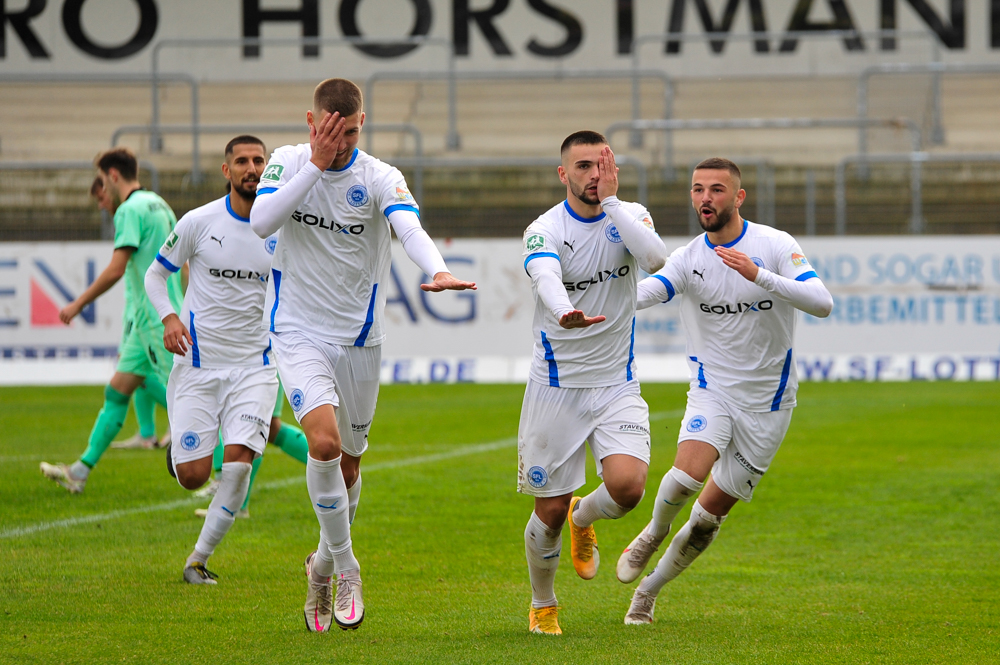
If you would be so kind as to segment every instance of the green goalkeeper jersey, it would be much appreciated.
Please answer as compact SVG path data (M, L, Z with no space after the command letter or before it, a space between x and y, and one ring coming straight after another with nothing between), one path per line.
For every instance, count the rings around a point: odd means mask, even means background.
M124 277L125 285L125 320L142 327L159 325L160 320L155 308L147 297L144 286L145 273L155 258L159 249L169 237L177 220L170 206L157 194L143 189L139 189L132 192L118 208L114 217L115 230L114 249L131 248L135 250L129 260ZM178 272L168 280L168 294L175 310L179 311L183 296Z

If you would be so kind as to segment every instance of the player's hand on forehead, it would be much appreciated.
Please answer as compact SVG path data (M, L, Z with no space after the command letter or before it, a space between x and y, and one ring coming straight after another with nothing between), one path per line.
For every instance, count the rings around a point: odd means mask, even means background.
M346 121L338 112L330 113L324 110L318 124L315 121L315 117L309 111L310 123L310 144L312 151L312 161L318 167L323 170L330 168L340 149L344 136Z

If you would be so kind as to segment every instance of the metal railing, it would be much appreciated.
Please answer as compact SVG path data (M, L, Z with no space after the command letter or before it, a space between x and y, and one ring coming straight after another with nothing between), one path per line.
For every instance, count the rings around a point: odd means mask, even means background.
M150 134L157 132L164 134L191 134L193 142L191 177L192 183L199 184L202 179L200 161L201 155L197 148L198 142L194 139L202 134L243 134L251 132L268 133L292 133L307 132L307 127L302 124L277 124L247 123L243 124L171 125L134 124L121 126L112 133L110 144L114 148L124 134ZM423 157L423 140L421 132L413 125L406 123L366 123L365 130L371 132L383 132L406 133L413 136L415 155ZM414 181L414 192L422 192L422 172L418 170Z
M160 104L158 88L158 82L163 75L159 71L160 52L167 48L219 48L257 46L298 46L302 47L327 45L334 46L384 46L387 41L363 37L315 37L269 38L254 37L250 38L208 38L164 39L154 44L151 57L151 101L152 109L150 141L153 152L159 152L162 147L162 140L160 136ZM393 40L392 45L424 45L439 46L445 49L448 70L455 69L455 56L452 42L443 38L423 37L408 37Z
M410 167L415 169L434 168L506 167L557 167L561 163L559 157L511 157L459 158L415 158L397 157L392 160L394 167ZM643 206L648 205L648 172L644 164L638 159L623 155L616 155L615 159L618 164L635 168L637 173L637 199Z
M1000 153L930 153L919 151L909 153L895 154L861 154L845 157L838 162L835 171L835 235L847 235L846 168L848 164L895 163L911 163L911 182L910 193L911 199L910 234L921 234L924 230L924 222L922 208L922 164L928 162L1000 162Z
M862 120L868 116L869 104L869 86L872 76L883 74L907 75L918 74L933 74L932 83L931 140L932 144L943 144L945 140L942 111L941 75L948 73L1000 73L1000 64L954 64L935 61L931 63L921 64L886 63L866 67L859 75L857 89L857 117ZM868 139L867 128L859 126L858 139L858 155L868 154Z
M94 172L96 168L93 162L72 160L53 160L51 161L16 161L8 162L0 161L0 171L41 171L50 170L54 171L77 170ZM139 170L147 170L150 174L151 191L159 193L160 189L160 181L159 172L155 165L145 160L138 160ZM101 240L108 240L114 238L114 228L111 217L106 211L101 210Z
M446 80L448 85L448 130L445 143L450 150L460 149L461 141L457 126L457 81L464 80L553 80L609 78L631 77L631 118L639 121L641 114L641 104L640 83L642 79L657 79L662 81L664 86L663 107L663 119L672 118L673 108L674 82L667 73L657 70L595 70L549 71L527 70L485 71L457 71L452 67L446 71L400 72L391 71L374 73L365 80L365 106L369 115L375 116L374 92L376 84L381 81L425 81ZM369 137L366 150L371 151L371 138Z
M742 119L685 119L622 121L611 124L605 132L609 140L617 132L626 130L641 131L662 131L668 133L680 130L709 130L732 129L752 130L767 129L801 129L875 127L905 128L910 132L911 148L914 152L922 150L920 128L911 120L907 118L881 119L867 118L746 118ZM665 145L664 166L664 177L668 180L674 180L672 142Z

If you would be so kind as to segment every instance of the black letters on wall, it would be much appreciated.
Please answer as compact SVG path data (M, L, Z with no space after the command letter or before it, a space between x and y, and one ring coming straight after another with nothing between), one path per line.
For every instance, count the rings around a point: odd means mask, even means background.
M564 10L553 6L544 0L528 0L529 6L536 11L562 25L565 29L567 34L563 42L553 46L546 46L533 39L527 44L528 51L534 54L546 57L558 57L567 55L577 49L583 40L583 29L581 24L575 16Z
M510 0L494 0L493 5L485 9L473 11L468 7L471 0L453 0L453 43L456 55L470 55L470 34L469 27L470 23L474 20L488 42L495 55L511 56L512 52L492 23L494 17L504 12L509 5Z
M728 0L718 27L715 24L706 0L692 0L696 8L704 30L709 33L726 33L730 32L740 0ZM684 19L685 7L687 0L674 0L670 14L668 28L668 34L684 34ZM767 33L766 21L762 4L762 0L748 0L752 31ZM670 40L666 42L664 53L676 54L681 52L681 42L677 40ZM755 51L763 53L769 52L770 46L766 38L754 41ZM722 53L725 44L725 40L712 40L710 44L713 53Z
M45 8L47 0L30 0L25 8L19 12L7 12L5 8L5 0L0 0L0 58L6 58L6 29L8 22L20 39L32 59L49 59L50 55L46 50L34 32L29 25L29 21L40 14Z
M354 44L355 48L373 57L386 58L400 57L418 48L418 44ZM342 0L339 11L339 19L342 33L346 36L355 37L361 37L356 20L356 10L362 0ZM416 18L410 36L426 36L430 31L432 23L432 9L429 0L411 0L415 6Z
M798 0L786 31L790 32L825 31L829 30L856 31L855 25L844 0L827 0L834 17L832 21L824 23L813 23L808 20L808 16L813 0ZM844 38L845 47L850 51L857 51L866 49L860 36ZM798 39L787 39L782 42L779 51L784 52L795 52L798 43Z
M950 0L950 25L946 25L939 15L927 4L926 0L907 0L917 13L934 32L945 46L951 49L963 49L965 45L965 0ZM897 0L881 0L880 13L882 30L896 30L896 14ZM882 43L882 50L895 50L896 46L895 38L883 38ZM996 21L997 0L993 0L993 20ZM994 29L993 40L997 39Z
M132 55L143 49L153 40L158 24L158 10L153 0L135 0L140 14L139 26L129 40L117 46L102 46L92 41L82 28L81 15L83 5L86 0L67 0L63 6L62 19L64 28L69 39L82 51L98 58L107 59L121 59Z
M302 26L302 37L319 37L319 11L318 0L302 0L299 10L289 9L280 9L263 10L260 6L261 0L243 0L242 4L243 12L243 37L260 37L260 28L263 22L299 22ZM319 56L320 50L318 44L309 44L302 47L302 56L314 58ZM260 56L260 47L256 45L248 45L243 48L244 58L255 58Z

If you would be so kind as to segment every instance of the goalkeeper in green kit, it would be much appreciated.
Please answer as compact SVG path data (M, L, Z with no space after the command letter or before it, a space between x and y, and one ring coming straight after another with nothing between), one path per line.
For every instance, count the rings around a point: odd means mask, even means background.
M126 148L116 148L101 154L95 162L107 190L120 201L114 216L115 233L113 254L110 263L81 296L61 310L60 319L67 324L86 306L113 287L120 279L125 278L125 300L123 340L115 373L106 387L104 405L98 415L83 455L72 465L41 463L41 473L73 493L82 492L91 471L122 427L133 392L142 385L159 404L166 407L166 384L173 362L172 355L163 347L163 326L155 309L148 299L144 287L145 274L161 246L174 240L172 231L177 219L170 207L156 194L142 188L138 180L138 163L133 153ZM179 311L182 298L179 276L175 275L168 282L168 294L175 310Z

